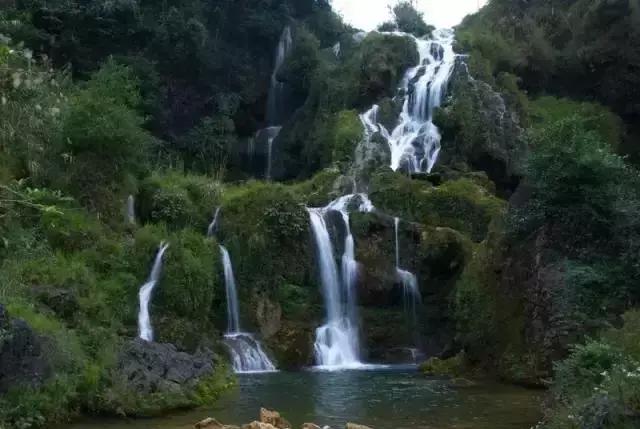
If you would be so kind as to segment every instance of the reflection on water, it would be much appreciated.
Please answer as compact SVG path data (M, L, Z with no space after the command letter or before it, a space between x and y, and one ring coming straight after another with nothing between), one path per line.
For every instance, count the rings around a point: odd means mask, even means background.
M260 406L278 410L298 428L303 422L313 422L342 429L347 421L357 422L378 429L526 429L534 425L539 417L540 392L494 384L485 384L468 387L456 387L449 381L426 378L410 368L394 369L367 371L279 373L255 375L240 375L237 388L223 397L214 407L160 419L127 422L115 421L84 422L72 427L78 429L181 429L192 428L194 423L205 417L212 416L227 424L242 424L256 419Z

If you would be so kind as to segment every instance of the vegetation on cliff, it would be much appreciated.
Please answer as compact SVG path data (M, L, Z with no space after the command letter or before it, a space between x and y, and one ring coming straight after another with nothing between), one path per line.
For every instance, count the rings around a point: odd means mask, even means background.
M230 382L220 337L226 326L224 285L218 244L224 244L232 257L239 289L242 325L257 333L282 369L312 364L313 332L324 316L306 207L323 207L334 198L355 191L351 173L364 133L358 113L378 102L380 122L392 127L399 109L393 97L406 69L419 62L413 38L383 33L358 34L333 13L328 1L298 0L223 2L196 0L169 5L150 2L50 1L16 2L0 12L0 352L20 357L23 366L0 360L0 427L35 428L84 413L147 415L211 402ZM388 170L384 156L367 166L362 183L377 211L350 215L360 273L357 285L364 343L372 360L396 361L419 339L430 358L424 371L438 375L482 369L505 380L531 385L551 385L552 399L541 428L632 428L640 414L638 330L640 214L640 179L633 158L637 124L637 7L626 1L491 1L479 13L466 19L457 32L458 57L445 101L434 118L442 134L442 154L432 175L409 175ZM260 181L265 172L255 132L266 124L268 91L273 79L290 89L287 117L273 147L273 177L283 182ZM135 340L138 293L160 242L169 241L163 273L151 306L157 343L148 347ZM408 1L394 7L394 21L381 27L425 36L432 30ZM408 324L397 267L416 273L421 306L417 319ZM142 371L138 361L149 353L159 365L181 366L179 388ZM291 29L293 47L278 74L272 77L273 51L286 25ZM342 222L331 223L332 245L341 252L344 246ZM136 222L126 219L125 201L135 195ZM221 209L214 236L205 234L217 207Z

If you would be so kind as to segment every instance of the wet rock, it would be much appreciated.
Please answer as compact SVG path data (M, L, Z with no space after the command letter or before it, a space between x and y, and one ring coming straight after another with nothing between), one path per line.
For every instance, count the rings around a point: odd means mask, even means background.
M0 305L0 394L5 392L14 387L19 386L40 387L51 373L51 365L49 361L50 351L46 339L36 334L33 330L25 321L18 319L11 319L2 305Z
M440 127L443 137L442 146L448 149L442 153L440 164L452 166L463 163L467 165L473 170L485 171L491 180L495 182L500 194L508 196L515 190L519 182L523 167L523 161L526 154L526 145L524 141L524 133L516 107L510 104L503 95L487 83L470 75L463 58L458 58L450 83L450 101L436 113L436 124Z
M127 382L129 388L133 389L137 394L172 393L183 390L189 390L193 388L203 379L214 373L214 365L216 358L213 352L207 349L202 349L194 354L190 354L178 351L174 345L148 342L138 339L130 341L124 345L119 356L116 372L119 377Z
M260 420L262 423L266 423L274 426L279 429L289 429L293 426L285 419L281 416L279 412L270 410L261 407L260 414Z
M260 329L263 338L267 339L277 334L281 327L282 310L280 304L271 300L265 296L259 296L258 299L256 311L256 316Z
M313 423L304 423L301 428L302 429L322 429L321 427Z
M197 429L222 429L225 427L219 422L213 418L207 418L197 423L193 426Z
M38 301L39 301L48 307L57 315L61 318L68 321L72 320L79 308L79 304L75 292L69 289L55 288L48 286L37 286L32 289L32 292Z
M347 423L346 428L347 429L373 429L367 426L361 425L360 425L352 423Z

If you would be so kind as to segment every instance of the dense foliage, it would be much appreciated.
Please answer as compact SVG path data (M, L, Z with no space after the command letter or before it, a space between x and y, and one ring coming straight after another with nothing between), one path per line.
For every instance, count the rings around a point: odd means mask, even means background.
M457 32L457 49L470 55L458 57L443 106L434 115L442 135L442 153L433 174L412 176L387 169L386 151L364 168L362 184L353 177L364 129L358 114L375 103L380 105L379 121L392 128L398 113L396 90L407 69L419 62L414 39L391 30L427 37L432 29L408 0L392 7L393 21L382 25L380 33L360 34L343 23L326 0L190 0L186 2L19 0L0 10L0 352L14 340L13 326L48 351L25 380L0 378L0 427L42 427L86 413L145 415L212 402L229 383L226 365L216 356L216 372L189 390L145 396L117 373L120 350L137 335L138 292L161 241L170 243L151 309L158 340L191 355L206 349L221 354L226 311L219 243L231 253L238 283L242 326L256 333L282 369L311 365L313 334L324 315L306 207L321 207L340 195L366 189L376 212L351 214L360 274L358 286L364 343L379 360L412 344L415 332L427 337L434 356L423 369L433 375L486 371L504 380L537 385L552 383L552 397L541 426L550 429L625 429L634 427L640 414L638 310L640 303L640 178L632 157L638 118L638 6L629 0L492 0L477 14L467 18ZM272 155L272 177L283 182L262 181L268 156L257 131L266 125L270 85L286 88L287 104ZM422 319L408 326L395 257L418 277ZM293 44L278 73L273 73L274 50L288 26ZM336 215L330 231L336 250L344 248L342 216ZM136 203L134 220L125 213L128 197ZM218 207L220 216L211 235L206 232ZM403 244L396 255L395 237Z

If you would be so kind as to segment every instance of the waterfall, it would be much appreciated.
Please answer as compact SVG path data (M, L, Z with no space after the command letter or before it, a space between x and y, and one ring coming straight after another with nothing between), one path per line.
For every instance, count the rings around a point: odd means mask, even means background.
M339 58L341 51L341 43L339 42L332 47L332 50L336 58Z
M240 325L239 320L239 308L238 303L236 283L230 256L227 250L224 246L220 245L221 254L224 272L227 309L227 334L234 334L239 332Z
M276 50L275 57L274 66L271 77L271 84L268 96L267 115L267 121L268 125L274 125L283 123L284 105L286 101L285 84L278 80L278 74L287 57L291 50L293 44L290 26L286 26L283 30Z
M417 304L421 302L421 297L416 276L407 270L400 268L399 232L400 218L395 217L395 246L396 274L403 288L403 301L406 312L412 325L417 324Z
M439 156L441 136L437 127L433 122L433 115L436 108L440 106L455 64L456 55L453 50L454 34L450 29L434 30L432 40L419 39L404 33L390 33L413 38L418 48L420 63L407 71L403 79L400 94L404 99L403 106L396 127L390 132L382 125L375 122L376 105L361 117L367 133L380 133L388 143L391 155L391 168L395 171L402 168L412 173L431 172Z
M288 113L287 108L288 95L286 85L278 80L278 74L290 52L293 44L291 28L287 25L283 30L275 54L274 67L271 76L271 82L268 95L266 117L266 123L267 127L257 131L255 140L263 143L266 147L266 157L265 178L270 181L272 174L272 167L273 145L281 130L281 126L284 122Z
M328 369L342 369L363 367L359 355L359 339L356 294L357 266L354 241L350 228L348 210L357 199L361 200L356 209L362 212L373 211L373 205L365 194L354 194L341 197L322 208L307 208L316 247L323 294L327 315L326 323L316 330L316 338L314 346L317 367ZM325 217L329 211L339 212L345 226L345 235L344 252L341 258L342 265L340 275L336 262L334 250Z
M213 218L207 229L207 237L211 237L215 235L217 225L220 211L220 207L217 207L214 212Z
M239 309L236 283L231 260L229 253L225 247L221 245L219 245L224 271L227 311L227 332L225 335L225 342L231 354L233 368L236 373L246 373L269 372L276 371L276 368L262 348L260 342L254 338L252 334L241 332L239 318Z
M269 126L271 127L264 128L260 130L256 133L255 140L262 144L266 144L267 149L266 154L266 159L265 178L270 181L272 174L272 164L273 142L278 136L282 128L281 126Z
M149 304L152 293L160 278L163 260L163 256L169 245L168 243L162 242L156 255L148 280L141 288L139 292L139 312L138 316L139 336L142 339L146 341L153 341L153 331L149 313Z
M129 195L127 199L126 209L127 215L127 220L129 224L134 225L135 225L136 222L135 217L135 200L133 195Z

